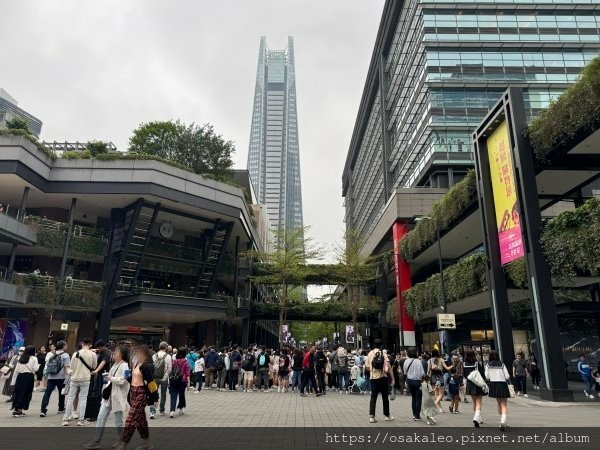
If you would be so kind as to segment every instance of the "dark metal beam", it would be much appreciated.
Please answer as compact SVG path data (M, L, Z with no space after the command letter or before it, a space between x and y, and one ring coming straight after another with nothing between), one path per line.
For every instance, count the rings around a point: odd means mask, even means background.
M135 286L138 279L141 268L141 263L146 251L150 241L150 233L156 222L157 216L161 208L161 204L157 203L154 207L153 215L152 215L148 230L148 235L146 239L142 248L141 254L139 256L139 262L137 265L135 273L133 279L131 283L132 289L134 285Z
M226 233L218 259L215 265L214 271L208 291L209 295L213 291L219 269L222 263L224 254L228 244L233 228L233 223L228 223ZM236 300L237 302L237 297Z
M217 220L214 227L208 244L205 248L206 252L203 256L203 260L202 264L199 268L197 275L195 286L193 292L193 297L197 296L198 291L201 280L207 265L210 253L210 249L214 241L218 227L220 223L220 220Z
M58 304L62 303L62 294L64 289L65 273L69 247L73 231L73 223L77 200L76 198L72 198L71 203L69 214L68 230L66 235L63 249L63 253L61 262L60 271L57 290L57 302Z

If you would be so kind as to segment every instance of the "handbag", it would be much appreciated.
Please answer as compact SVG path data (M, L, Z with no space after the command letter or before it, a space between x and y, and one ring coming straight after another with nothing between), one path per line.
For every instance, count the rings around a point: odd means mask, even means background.
M104 400L109 400L111 396L112 390L113 385L110 383L103 389L101 395Z
M471 381L474 384L478 387L481 388L484 393L488 393L488 387L485 381L481 375L479 371L477 365L474 370L471 371L467 377L467 380Z
M507 383L510 396L510 398L514 398L516 397L515 388L514 390L514 385L510 383Z
M61 391L61 395L65 396L69 394L70 386L70 377L68 377L65 381L64 387L63 387Z
M8 375L8 374L11 370L11 369L8 365L4 365L0 370L0 373L3 375Z

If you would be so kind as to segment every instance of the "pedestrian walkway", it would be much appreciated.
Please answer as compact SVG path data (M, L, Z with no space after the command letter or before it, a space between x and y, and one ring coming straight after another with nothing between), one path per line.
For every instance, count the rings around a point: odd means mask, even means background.
M186 394L187 407L184 415L170 419L168 414L149 421L151 429L157 427L195 427L199 426L218 427L388 427L396 426L409 427L428 427L424 422L414 422L411 417L410 396L398 395L395 401L390 401L391 413L396 419L392 422L384 422L380 397L378 401L377 416L381 421L370 425L368 413L369 395L340 394L332 391L325 396L317 398L313 395L302 397L296 394L272 392L219 392L215 390L204 390L198 395L189 390ZM600 410L600 401L569 403L555 403L543 402L536 399L519 397L509 400L508 425L523 427L556 427L560 426L597 427ZM0 428L13 426L26 427L60 427L62 415L56 414L58 400L56 394L52 396L47 417L40 419L39 414L42 392L34 392L30 410L25 417L16 419L11 417L9 403L0 403ZM460 414L449 414L447 402L443 402L446 412L437 416L438 427L470 427L472 416L471 404L461 403ZM494 400L484 398L483 413L484 423L482 427L498 427L499 421ZM106 424L112 426L112 417ZM94 427L93 422L88 428ZM70 427L75 428L74 422Z

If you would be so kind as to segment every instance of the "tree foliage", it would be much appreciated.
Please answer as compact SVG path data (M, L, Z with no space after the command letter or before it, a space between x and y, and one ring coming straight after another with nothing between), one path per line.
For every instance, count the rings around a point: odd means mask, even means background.
M225 140L221 135L215 133L213 126L209 124L199 126L193 123L188 125L182 123L178 121L159 121L142 124L135 130L129 141L129 151L134 153L151 155L162 158L190 168L194 172L201 175L208 174L220 180L226 180L231 178L231 170L233 165L232 156L235 150L233 142Z
M31 133L28 127L28 123L24 119L17 117L16 117L6 121L6 125L7 129L14 130L23 130L27 132L27 133Z

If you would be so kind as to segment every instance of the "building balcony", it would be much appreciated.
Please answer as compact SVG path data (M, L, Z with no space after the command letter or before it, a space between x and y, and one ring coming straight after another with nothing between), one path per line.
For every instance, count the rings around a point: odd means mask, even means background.
M9 282L5 279L7 268L3 267L0 267L0 306L19 306L26 303L29 289L24 286L18 286Z
M99 311L102 303L102 298L104 286L102 282L76 279L68 277L62 282L62 287L58 278L49 276L30 274L15 273L12 277L12 285L16 287L22 287L27 288L26 305L33 307L38 307L51 310L56 309L91 311Z
M24 214L18 209L14 208L9 205L0 205L0 242L6 242L11 244L15 244L31 246L37 244L37 235L35 230L29 225L24 222Z

